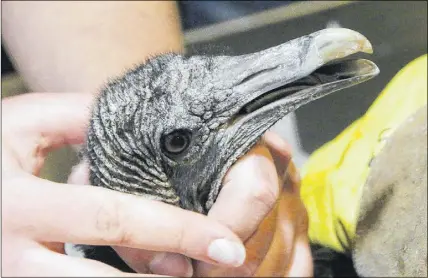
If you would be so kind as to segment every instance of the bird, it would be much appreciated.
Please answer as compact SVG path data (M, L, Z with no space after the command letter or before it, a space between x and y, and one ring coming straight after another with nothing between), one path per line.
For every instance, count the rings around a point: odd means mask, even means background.
M369 40L358 32L343 28L328 28L297 38L276 46L252 53L234 56L221 55L215 56L166 53L152 57L142 64L131 69L121 76L109 80L101 90L93 106L85 143L81 156L89 164L90 184L163 202L206 215L214 203L221 189L222 180L228 169L252 148L269 128L289 113L310 102L335 92L366 81L378 75L379 69L374 62L362 58L344 59L350 55L360 52L371 54L373 50ZM85 256L99 257L92 248ZM100 246L106 256L115 252ZM124 269L123 264L112 263L112 265Z

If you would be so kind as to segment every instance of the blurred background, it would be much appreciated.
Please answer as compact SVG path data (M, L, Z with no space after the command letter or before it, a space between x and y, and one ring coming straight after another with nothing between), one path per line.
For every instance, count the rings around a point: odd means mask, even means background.
M298 166L302 165L309 154L326 142L332 139L347 126L362 115L392 77L406 64L420 55L427 53L427 1L178 1L184 30L187 51L191 53L206 53L210 54L223 53L237 55L256 51L276 45L297 37L328 27L341 27L353 29L365 35L373 44L374 54L366 57L375 62L381 68L379 76L363 84L336 93L306 105L277 124L274 129L290 142L294 150L294 155ZM43 177L56 181L65 181L71 166L77 162L76 153L70 148L64 148L51 154L42 173ZM2 47L1 59L2 91L2 98L12 95L26 92L25 85L15 71Z

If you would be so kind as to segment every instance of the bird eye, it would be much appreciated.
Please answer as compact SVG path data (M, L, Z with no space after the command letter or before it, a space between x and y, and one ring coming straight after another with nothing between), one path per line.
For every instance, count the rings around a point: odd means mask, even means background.
M162 137L162 146L164 151L168 154L173 155L177 155L182 153L189 147L191 140L191 132L187 130L181 129L180 130L176 130Z

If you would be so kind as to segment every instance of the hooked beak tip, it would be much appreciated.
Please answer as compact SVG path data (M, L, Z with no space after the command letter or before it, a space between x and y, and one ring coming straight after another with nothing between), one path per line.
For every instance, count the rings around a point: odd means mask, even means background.
M371 43L366 37L359 33L355 31L349 29L343 28L331 28L320 31L315 38L315 44L319 55L322 61L327 63L333 60L343 58L352 54L359 52L363 52L369 54L373 54L373 48Z

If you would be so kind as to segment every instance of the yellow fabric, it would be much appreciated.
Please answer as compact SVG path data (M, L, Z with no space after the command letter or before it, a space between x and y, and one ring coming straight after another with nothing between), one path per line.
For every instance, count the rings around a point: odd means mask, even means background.
M311 240L342 252L348 249L354 237L358 217L360 196L370 170L369 164L371 160L382 148L385 137L389 134L404 120L427 103L427 54L416 59L404 67L389 83L364 115L353 123L334 139L315 151L304 166L301 173L302 177L301 195L309 214L309 235Z

